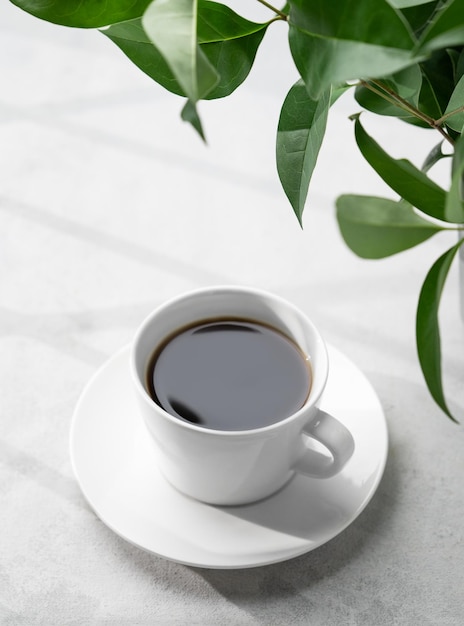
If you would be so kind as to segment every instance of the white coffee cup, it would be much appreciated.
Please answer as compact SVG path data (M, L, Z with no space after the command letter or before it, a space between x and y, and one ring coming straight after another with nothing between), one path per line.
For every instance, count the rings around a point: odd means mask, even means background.
M335 418L318 408L327 381L329 366L326 346L315 326L300 310L280 297L257 289L232 286L217 286L190 292L170 300L155 310L142 324L136 334L131 353L131 371L140 408L146 427L156 446L155 452L159 468L167 480L180 491L196 499L213 504L224 505L246 504L267 497L281 488L298 472L321 479L333 476L342 470L354 452L354 441L348 429ZM152 399L147 388L146 379L147 368L153 354L175 332L198 321L221 319L243 318L255 320L278 330L296 343L311 363L312 377L310 393L302 408L290 416L266 426L249 430L212 430L171 415ZM327 454L321 454L308 444L308 436L326 448Z

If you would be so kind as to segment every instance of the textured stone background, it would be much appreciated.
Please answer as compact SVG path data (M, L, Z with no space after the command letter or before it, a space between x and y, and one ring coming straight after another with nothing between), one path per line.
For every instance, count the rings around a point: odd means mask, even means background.
M358 105L343 98L333 111L305 219L305 229L301 232L279 187L274 164L274 136L281 103L295 73L285 50L285 29L278 23L264 46L273 58L260 54L248 85L228 100L201 105L209 146L205 147L178 118L182 103L139 73L111 43L98 33L74 31L39 22L4 1L0 8L0 623L8 626L250 624L454 626L462 623L464 600L464 430L446 419L426 393L417 361L414 340L415 307L421 283L431 262L455 240L446 234L395 258L377 262L360 261L346 249L337 230L333 201L340 192L383 193L383 186L357 155L348 116ZM114 535L87 506L73 477L68 452L70 417L83 386L102 363L130 340L138 324L156 304L189 288L230 282L267 288L297 303L314 319L328 341L347 354L369 377L382 401L390 433L390 453L383 481L369 506L345 532L314 552L284 563L245 571L214 571L185 567L142 552ZM451 402L463 416L464 326L459 319L457 273L452 270L442 307L446 386ZM404 155L419 163L436 141L434 135L365 117L366 126L399 157Z

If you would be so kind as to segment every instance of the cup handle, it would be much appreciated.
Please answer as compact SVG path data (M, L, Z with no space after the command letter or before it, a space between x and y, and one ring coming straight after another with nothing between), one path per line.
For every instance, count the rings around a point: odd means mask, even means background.
M349 460L354 452L355 446L354 440L349 430L336 419L326 412L319 410L316 418L303 428L303 433L321 443L331 453L331 458L319 452L308 448L301 458L298 460L294 467L295 470L311 477L324 478L329 478L340 472Z

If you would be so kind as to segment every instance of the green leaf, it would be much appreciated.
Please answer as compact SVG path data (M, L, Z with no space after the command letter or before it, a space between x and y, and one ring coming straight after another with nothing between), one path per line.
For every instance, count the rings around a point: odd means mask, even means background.
M418 51L427 53L433 50L464 44L464 4L463 0L447 0L442 4L427 28L424 31L418 45Z
M456 65L455 76L455 82L457 82L464 74L464 49L461 49L458 58Z
M242 84L247 77L252 67L256 54L258 48L263 38L265 30L241 38L208 44L203 44L200 46L205 55L216 69L220 77L220 79L216 86L205 96L206 100L225 97L231 94L236 88Z
M455 66L449 53L449 50L441 50L433 52L427 60L421 63L421 67L424 77L424 85L429 82L431 100L427 100L421 92L420 103L419 101L421 111L433 118L438 119L444 112L455 87Z
M226 6L206 0L200 0L198 4L198 37L202 42L199 46L221 77L217 85L205 95L205 99L210 99L228 96L245 80L251 69L259 46L266 31L268 24L257 24L241 18ZM141 20L137 19L114 25L101 32L110 39L126 54L129 59L151 78L168 90L182 97L186 95L164 58L148 37L142 27ZM221 25L225 20L226 26Z
M337 219L343 239L353 252L362 258L377 259L386 257L408 249L421 243L442 229L434 224L415 213L411 205L403 201L397 202L384 198L354 195L342 195L337 200Z
M151 0L9 0L15 5L27 12L46 21L66 26L88 28L99 28L110 24L132 19L141 16L149 4Z
M182 110L181 115L181 119L191 124L192 126L198 133L203 140L206 141L201 121L196 108L196 105L189 100L188 100Z
M453 83L456 84L462 75L462 71L458 76L458 68L460 60L462 50L457 48L447 48L446 51L450 59L452 70Z
M348 80L389 75L413 63L414 59L412 51L415 46L415 40L404 17L385 0L339 0L335 3L324 0L294 0L291 4L289 39L292 56L311 97L316 100L320 98L322 93L333 83L342 83Z
M211 43L237 39L261 32L268 27L269 23L257 23L247 20L236 13L228 6L209 0L199 0L198 5L198 16L197 29L198 43Z
M434 146L425 159L421 169L422 172L427 172L438 162L444 158L450 158L452 154L447 154L442 151L443 141L441 141L435 146Z
M429 2L407 6L399 7L403 16L405 17L416 37L419 38L424 30L429 24L437 8L438 2L441 0L433 0Z
M450 189L447 195L445 210L448 221L461 224L464 223L464 216L463 189L464 165L464 136L461 136L455 145L452 168L452 180Z
M330 88L319 100L314 100L309 97L303 81L299 80L290 90L283 104L278 125L276 152L278 173L284 190L301 225L302 215L311 178L324 137L331 100L331 92Z
M373 168L390 187L403 198L424 213L435 218L446 221L445 205L446 195L445 191L430 179L420 170L407 160L396 160L389 156L366 132L357 118L355 125L355 133L358 146L364 157Z
M219 79L218 74L197 43L197 0L155 0L149 5L142 18L142 26L151 41L163 56L189 100L195 103L213 89Z
M202 50L212 65L218 72L220 79L216 87L206 95L206 99L221 98L229 95L247 78L255 59L256 53L269 24L252 22L241 17L230 8L225 5L207 0L199 0L199 7L197 33L199 43Z
M101 31L107 37L117 45L126 55L129 59L151 78L170 91L178 95L184 96L186 95L175 78L173 73L162 55L152 43L142 28L141 18L124 22L119 24L115 24Z
M442 113L442 110L439 104L436 92L428 76L424 73L418 109L433 119L437 119L441 117ZM431 128L425 121L423 125L426 128Z
M253 64L259 46L270 23L257 23L244 19L227 6L219 3L206 0L199 0L198 11L197 37L200 47L211 64L215 68L220 77L218 84L206 95L206 99L220 98L230 95L247 77Z
M457 421L452 415L446 403L442 384L441 363L441 344L438 315L441 297L448 273L453 260L460 246L464 243L464 239L462 239L436 261L428 273L421 289L417 310L416 323L416 340L420 365L428 388L433 398L441 408L453 421Z
M446 125L459 133L462 132L464 125L464 75L458 82L446 108L445 115L450 116L446 118ZM449 115L455 111L457 112L451 115Z

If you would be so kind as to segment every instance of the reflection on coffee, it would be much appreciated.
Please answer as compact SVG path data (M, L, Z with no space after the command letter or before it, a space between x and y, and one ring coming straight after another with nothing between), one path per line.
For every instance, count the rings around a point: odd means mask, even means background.
M182 329L167 339L151 358L147 371L147 386L153 400L173 416L210 429L235 431L259 428L282 420L299 410L308 398L311 385L311 372L309 360L295 343L278 330L253 320L237 319L215 319L202 322Z

